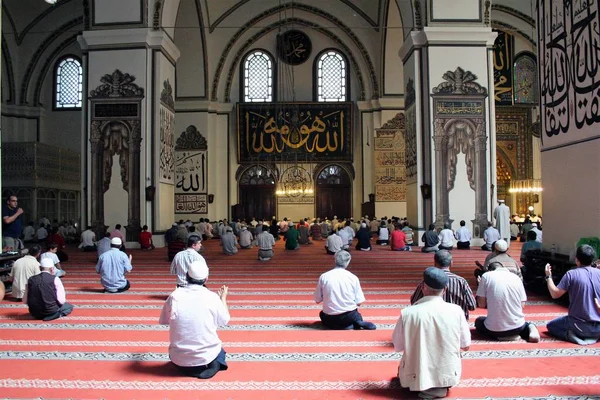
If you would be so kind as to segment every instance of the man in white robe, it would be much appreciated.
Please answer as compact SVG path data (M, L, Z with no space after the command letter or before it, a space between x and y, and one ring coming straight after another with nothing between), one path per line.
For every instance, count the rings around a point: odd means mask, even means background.
M495 208L494 213L494 217L496 221L496 227L500 234L500 238L506 241L510 244L510 239L511 235L510 228L510 209L506 205L504 200L498 200L499 205Z

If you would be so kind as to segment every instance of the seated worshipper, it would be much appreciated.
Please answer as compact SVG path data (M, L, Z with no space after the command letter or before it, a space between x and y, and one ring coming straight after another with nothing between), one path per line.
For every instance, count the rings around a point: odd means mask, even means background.
M514 220L511 220L510 223L510 240L512 241L516 241L518 238L520 232L519 231L519 227Z
M241 249L250 249L254 246L252 246L253 237L252 233L248 230L247 226L243 225L241 228L239 235L239 244Z
M488 223L488 227L484 232L484 239L485 243L483 244L481 248L482 250L493 251L493 249L492 244L501 239L499 231L494 227L491 221L489 222Z
M356 250L365 251L371 251L371 234L366 222L362 222L359 229L356 234L357 242L356 246Z
M334 255L345 247L347 247L348 246L344 246L343 239L337 234L332 234L328 236L327 235L326 243L325 247L327 254Z
M196 236L202 239L202 236L196 231L196 227L193 225L192 225L187 228L188 231L186 240L187 239L188 239L192 236Z
M504 240L498 240L493 244L494 250L486 259L482 266L477 260L476 263L479 269L475 271L475 276L477 277L482 275L489 270L489 265L494 262L499 263L505 268L519 277L522 282L523 278L519 262L515 260L507 254L508 246L507 242Z
M535 232L536 234L536 241L540 242L541 243L543 242L542 237L543 233L542 232L538 227L538 224L534 222L532 225L531 231Z
M261 261L267 261L271 259L274 254L273 247L275 244L275 240L273 236L269 231L269 227L263 224L262 228L262 232L258 234L257 238L258 254L258 259Z
M102 254L109 250L110 250L111 246L110 232L105 232L105 236L97 243L97 251L98 257Z
M532 228L533 227L529 216L527 216L521 227L521 233L520 242L525 242L526 240L527 234Z
M23 229L23 241L26 246L28 246L35 241L35 235L34 222L30 221L27 226Z
M57 255L58 247L55 243L51 243L48 247L47 251L42 254L40 258L40 262L46 258L51 259L55 267L54 272L57 277L63 277L66 273L61 267L60 260Z
M64 250L66 246L64 238L58 232L58 228L52 228L52 233L48 237L46 243L49 245L53 243L57 245L57 249L56 254L60 262L67 262L69 258L68 254L65 253Z
M344 245L343 249L350 250L349 246L349 242L351 244L354 236L351 227L350 230L345 230L345 222L344 225L344 229L337 229L336 234L341 238ZM349 232L352 231L352 233Z
M352 221L350 220L346 220L343 227L342 227L337 231L340 232L345 232L345 233L347 237L347 241L348 249L351 247L355 236L354 228L353 230L352 225L351 227ZM344 241L344 235L343 233L339 235L341 236Z
M187 227L183 224L179 223L178 228L176 234L176 238L180 240L185 244L186 243L189 236L189 232Z
M458 305L445 302L443 298L445 289L450 281L446 272L434 267L428 267L423 274L423 297L414 304L403 309L393 332L392 341L396 352L404 351L398 370L398 375L400 386L419 393L419 398L438 398L447 396L449 388L456 385L459 381L461 376L461 351L468 351L471 341L470 330L462 309Z
M43 224L37 229L36 234L36 235L38 242L44 244L48 236L48 232L44 224Z
M165 234L164 240L167 245L172 241L175 240L178 228L178 224L177 223L173 223L171 227Z
M370 322L364 321L357 308L365 301L365 298L358 277L346 270L351 260L351 254L344 250L340 250L335 255L335 267L331 270L322 274L319 279L314 295L314 299L317 304L323 303L323 309L319 315L322 322L327 328L338 330L357 329L376 330L376 325Z
M309 234L309 230L307 226L305 221L300 221L298 229L299 236L298 240L299 244L313 244L310 240Z
M227 255L234 255L238 252L237 243L238 245L237 239L233 233L233 227L227 226L224 233L221 237L221 245L223 249L223 253Z
M327 218L324 218L320 225L321 231L321 235L323 238L327 238L330 234L331 232L329 223Z
M472 238L471 232L465 227L466 223L463 219L460 222L460 227L455 233L455 237L457 240L457 249L459 250L466 249L470 249L470 242Z
M380 245L384 246L389 244L389 231L387 227L386 221L382 220L379 229L378 234L378 238L376 242L379 246Z
M169 261L173 261L175 257L178 253L186 248L187 238L184 242L180 237L176 237L175 239L167 243L168 251L168 259Z
M40 264L38 260L41 252L41 248L38 244L30 246L28 254L15 261L12 267L9 279L12 280L12 296L20 301L23 298L28 280L33 276L40 273Z
M287 217L283 217L285 218L279 223L279 231L280 233L284 238L290 226L289 221L288 223ZM292 225L293 227L293 222Z
M218 327L227 325L230 317L226 300L228 292L228 286L223 286L215 293L204 287L209 275L209 268L203 259L190 264L186 276L187 283L185 287L178 288L168 297L163 307L159 321L163 325L169 325L169 358L185 376L203 379L210 379L220 371L228 368L226 361L226 353L222 347L222 343L217 334Z
M424 243L424 247L422 248L422 252L430 253L431 252L435 252L439 250L439 237L435 230L435 224L430 224L428 230L423 234L421 239Z
M271 224L269 228L269 231L274 238L275 240L279 240L279 225L276 218L273 218L271 222Z
M577 248L575 256L576 268L569 270L562 278L557 286L552 279L552 266L547 264L545 270L546 280L548 289L553 299L557 299L568 292L570 301L567 315L554 319L547 324L548 333L561 340L581 345L589 345L597 342L600 337L600 311L595 305L595 299L600 298L600 269L591 266L596 257L595 249L588 245L582 245Z
M408 221L404 221L402 230L405 234L406 238L405 241L407 246L413 246L413 237L414 233L412 228L410 226Z
M462 277L452 273L449 268L452 266L452 254L447 250L440 250L434 254L434 266L445 272L448 277L448 284L442 297L447 303L451 303L460 306L464 313L467 322L469 318L469 311L475 310L476 306L476 301L468 282ZM424 296L423 292L424 282L423 280L417 287L410 300L411 304L414 304Z
M380 226L383 221L384 220L380 221L375 217L373 217L369 224L369 228L372 235L372 236L377 235L378 235Z
M445 223L443 228L438 235L438 237L440 242L439 247L440 250L452 250L454 245L454 233L451 229L451 223Z
M186 249L178 252L172 261L170 270L171 274L177 275L177 287L183 287L187 285L186 274L192 262L205 260L199 253L199 251L202 247L201 240L198 236L193 236L188 239Z
M501 340L515 340L520 336L528 342L537 343L541 338L535 325L525 322L523 308L527 298L522 280L515 274L497 262L491 262L489 271L478 278L479 285L476 293L478 306L482 308L487 308L488 313L487 317L478 317L475 322L476 331L481 335ZM502 239L497 242L506 242Z
M152 250L156 247L153 244L152 236L152 232L148 232L148 225L143 225L142 230L139 235L139 240L140 246L142 250Z
M292 221L291 220L288 224L288 229L285 233L284 237L285 245L285 249L288 250L295 250L299 249L299 234L298 230L294 227L294 225Z
M111 239L113 238L117 238L121 239L122 247L121 245L121 250L125 250L125 245L124 247L125 239L125 238L122 232L121 231L122 226L120 224L116 224L115 227L115 228L111 233Z
M314 222L310 227L310 234L312 237L313 241L318 240L323 240L323 238L321 230L321 226L320 218L317 218Z
M61 281L54 273L54 265L51 259L46 258L41 261L40 265L41 273L30 277L27 284L23 298L23 302L28 305L29 312L34 318L46 321L51 321L70 314L73 310L73 306L66 302L65 290Z
M411 247L406 244L406 236L404 232L401 228L401 224L396 222L395 229L391 235L391 239L390 243L392 251L411 251Z
M130 282L125 278L125 274L132 270L132 255L127 256L124 252L120 250L122 246L122 240L116 236L111 239L111 249L100 256L96 266L96 272L101 275L101 284L103 285L105 293L118 293L126 291L130 288Z

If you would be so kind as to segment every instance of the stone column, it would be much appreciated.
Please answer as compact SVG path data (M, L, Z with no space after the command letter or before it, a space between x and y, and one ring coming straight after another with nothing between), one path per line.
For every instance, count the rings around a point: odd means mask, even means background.
M141 230L140 217L140 177L141 173L140 166L140 155L142 138L141 135L141 124L139 120L131 121L131 130L129 138L129 180L129 188L128 223L126 229L127 237L127 241L137 241Z
M91 151L91 190L89 191L91 195L91 221L92 227L99 240L105 229L104 220L104 200L103 177L103 164L104 142L102 139L101 125L101 121L93 121L91 125L90 139ZM82 225L82 230L86 229Z

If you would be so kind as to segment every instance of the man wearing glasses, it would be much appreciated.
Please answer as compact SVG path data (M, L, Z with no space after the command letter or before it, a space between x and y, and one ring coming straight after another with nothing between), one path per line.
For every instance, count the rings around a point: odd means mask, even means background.
M3 221L2 233L3 235L3 249L10 248L9 250L18 250L18 241L21 236L22 230L22 215L24 211L18 207L17 197L13 195L7 197L7 202L2 211Z

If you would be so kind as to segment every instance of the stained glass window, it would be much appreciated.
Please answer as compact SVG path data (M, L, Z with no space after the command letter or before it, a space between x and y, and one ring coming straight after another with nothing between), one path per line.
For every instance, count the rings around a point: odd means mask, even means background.
M55 105L56 108L82 108L82 84L83 74L81 62L73 57L65 57L59 61L56 68Z
M538 90L537 67L535 58L528 54L522 54L517 57L514 66L514 100L515 104L538 104Z
M317 181L317 185L350 185L350 179L347 173L340 166L334 165L329 165L322 170L319 174Z
M273 175L270 170L262 166L253 166L246 170L240 179L240 185L275 185L275 180Z
M263 51L258 50L253 52L246 57L243 65L244 69L243 81L244 89L244 102L269 102L273 100L273 62L271 56Z
M347 71L346 62L343 56L337 52L332 50L325 52L319 57L317 67L317 100L321 102L331 102L346 101L347 85Z

